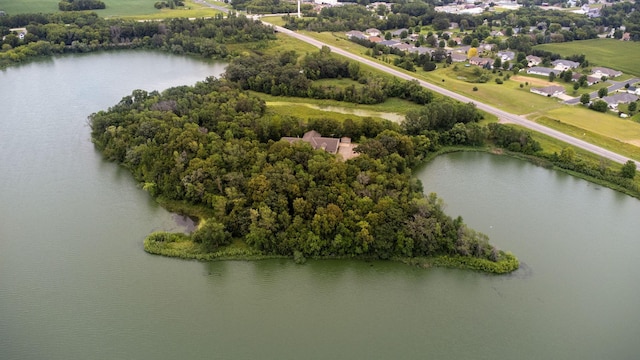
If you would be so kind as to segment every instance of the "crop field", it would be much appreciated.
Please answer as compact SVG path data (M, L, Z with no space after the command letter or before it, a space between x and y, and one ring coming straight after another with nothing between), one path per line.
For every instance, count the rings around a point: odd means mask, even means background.
M546 44L535 46L535 49L545 50L565 56L576 54L582 54L586 55L586 59L593 65L603 66L619 70L627 74L640 76L640 66L638 66L638 59L640 59L640 43L636 42L625 42L614 39L591 39L589 40L575 41L562 43Z
M106 9L102 10L93 10L102 17L126 17L151 18L182 17L196 17L213 16L217 11L188 0L184 2L186 7L173 10L166 9L161 11L155 8L154 5L158 0L103 0L106 5ZM10 15L21 13L49 13L58 12L58 4L59 0L22 0L18 1L0 0L0 9Z

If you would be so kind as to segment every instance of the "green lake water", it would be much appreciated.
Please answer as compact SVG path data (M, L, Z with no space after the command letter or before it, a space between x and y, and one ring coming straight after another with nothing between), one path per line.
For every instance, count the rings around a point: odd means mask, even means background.
M142 239L154 230L180 230L180 218L162 209L138 187L127 171L103 160L91 144L86 116L114 104L135 89L151 90L192 83L223 71L224 65L150 52L121 52L62 57L0 71L0 359L518 359L637 359L640 353L640 268L640 201L563 174L504 157L471 153L453 154L437 158L417 174L427 191L435 191L443 198L451 215L461 215L470 226L489 235L496 246L516 253L523 267L509 276L493 276L458 270L414 268L391 262L311 261L301 267L288 260L202 263L153 256L143 252Z

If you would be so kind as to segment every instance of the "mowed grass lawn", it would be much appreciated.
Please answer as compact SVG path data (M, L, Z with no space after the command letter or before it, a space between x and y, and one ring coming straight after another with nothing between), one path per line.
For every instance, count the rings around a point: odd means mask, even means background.
M636 76L640 76L640 66L638 62L640 58L640 43L628 41L626 42L614 39L590 39L586 40L559 43L538 45L533 48L537 49L544 50L559 54L563 56L569 56L575 54L584 54L590 64L612 68L621 71L626 74L630 74Z
M167 9L160 11L153 6L159 0L103 0L106 5L106 9L102 10L94 10L98 15L104 17L132 17L150 19L173 17L200 17L213 16L217 11L193 2L189 0L185 1L185 7L180 9L171 10ZM58 12L58 4L59 0L22 0L16 1L4 0L0 0L0 10L4 11L10 15L22 13L51 13Z

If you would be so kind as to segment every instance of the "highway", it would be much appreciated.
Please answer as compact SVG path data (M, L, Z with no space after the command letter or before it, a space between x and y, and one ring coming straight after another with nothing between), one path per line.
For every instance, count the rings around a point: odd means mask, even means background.
M362 57L296 32L287 29L282 27L263 22L265 25L274 27L278 32L308 43L319 48L326 46L330 48L332 52L370 66L400 78L408 80L416 80L421 86L438 93L465 103L474 103L479 109L496 116L503 122L513 123L529 129L555 138L572 145L586 150L604 158L623 164L631 159L555 130L544 126L529 120L524 117L504 111L487 104L473 100L467 97L453 92L447 89L416 78L367 58ZM635 161L638 168L640 168L640 162Z

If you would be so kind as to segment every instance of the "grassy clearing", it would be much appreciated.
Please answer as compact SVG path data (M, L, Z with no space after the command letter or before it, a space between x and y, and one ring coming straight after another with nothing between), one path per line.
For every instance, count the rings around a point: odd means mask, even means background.
M640 43L634 42L625 42L613 39L590 39L588 40L576 41L560 43L537 45L535 49L545 50L565 56L576 54L585 54L590 64L608 67L619 70L627 74L631 74L635 76L640 76L640 68L637 62L640 57Z
M221 12L211 8L202 4L197 3L191 0L186 0L184 7L173 9L163 9L158 11L152 6L152 12L148 13L132 15L121 15L119 14L111 15L106 16L114 16L139 20L156 20L181 17L182 18L203 18L212 17ZM101 12L100 15L105 16Z
M361 117L371 117L385 119L393 119L402 118L407 111L412 110L418 110L421 106L404 100L394 98L386 100L383 104L365 105L329 100L322 100L302 98L273 96L260 93L252 93L264 100L269 106L269 111L273 111L282 115L289 115L301 117L306 119L311 118L325 116L343 120L348 118Z
M58 0L22 0L18 1L12 0L0 0L0 10L5 11L8 15L13 15L21 13L52 13L58 11Z
M550 128L557 130L574 137L617 153L636 160L640 160L640 147L619 141L595 132L590 131L583 128L572 125L544 116L535 119L535 121Z

